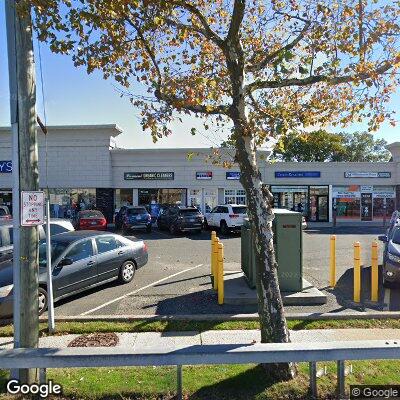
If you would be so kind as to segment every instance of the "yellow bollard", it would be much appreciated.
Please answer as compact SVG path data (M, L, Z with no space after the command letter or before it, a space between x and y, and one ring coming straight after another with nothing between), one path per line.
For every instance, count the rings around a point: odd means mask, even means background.
M332 288L335 287L336 283L336 235L331 235L330 240L330 285Z
M361 292L361 247L359 242L355 242L354 245L354 269L353 267L354 289L353 298L354 302L358 303L360 302Z
M377 302L378 300L378 243L375 241L373 241L371 251L371 301L373 302Z
M214 243L213 258L214 274L213 272L214 277L213 282L213 289L216 290L218 289L218 252L219 238L217 237L215 237Z
M222 305L224 302L224 269L223 262L224 264L223 257L224 259L223 245L222 243L218 243L218 295L218 304Z
M216 232L214 231L212 231L211 234L211 275L213 279L215 276L215 272L214 274L215 269L214 262L214 255L213 257L214 249L214 245L216 236Z

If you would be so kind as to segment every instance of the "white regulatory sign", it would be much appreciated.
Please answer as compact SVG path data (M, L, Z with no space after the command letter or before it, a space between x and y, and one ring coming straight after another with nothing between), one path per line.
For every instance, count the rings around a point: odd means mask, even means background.
M44 192L40 191L21 191L21 226L35 226L39 225L44 224Z

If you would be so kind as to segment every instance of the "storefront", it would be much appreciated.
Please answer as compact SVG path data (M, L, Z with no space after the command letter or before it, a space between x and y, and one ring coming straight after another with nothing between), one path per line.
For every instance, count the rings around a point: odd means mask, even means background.
M329 219L329 185L311 186L294 186L284 185L286 186L271 185L270 189L273 195L274 201L274 207L279 208L283 208L294 211L301 212L309 221L322 222L327 222Z
M337 221L378 221L390 216L396 208L396 188L392 186L362 185L351 185L347 186L333 186L333 211L336 207L336 215Z
M233 163L230 149L219 149L218 162L214 162L215 151L209 148L195 149L131 149L117 148L115 139L122 131L115 125L90 125L86 126L70 126L48 127L48 173L44 173L46 155L43 134L38 131L39 145L39 166L40 188L49 188L52 217L72 218L79 210L94 208L100 209L111 222L115 211L124 205L146 205L154 217L160 204L178 204L195 206L204 213L210 211L219 204L247 204L246 194L240 182L240 172L237 164ZM269 151L261 148L257 154L262 181L270 188L274 201L274 207L284 208L301 212L311 222L332 222L334 214L339 222L379 222L400 207L400 143L394 143L388 146L394 161L372 163L276 162L268 161ZM9 128L0 128L0 205L5 204L11 208L12 192L11 132ZM225 169L221 164L231 165Z

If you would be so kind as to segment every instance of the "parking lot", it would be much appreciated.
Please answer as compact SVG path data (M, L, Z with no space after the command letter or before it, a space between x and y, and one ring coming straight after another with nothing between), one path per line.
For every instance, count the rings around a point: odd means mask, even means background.
M127 285L108 284L90 291L63 300L56 304L56 315L104 315L201 314L253 313L257 311L255 306L218 305L215 292L211 288L209 273L210 232L172 236L167 232L154 229L152 233L135 233L135 236L145 239L149 249L149 263L137 271L133 281ZM373 239L383 232L383 228L375 227L342 227L335 230L331 228L310 228L303 232L304 277L328 296L327 304L320 306L286 306L287 312L326 312L341 311L353 309L400 310L400 289L380 289L380 301L376 304L369 303L370 295L370 247ZM354 241L360 241L362 248L362 261L364 265L362 273L362 302L359 306L352 303L353 288L352 283L352 264L353 250L352 245ZM240 235L233 234L221 237L225 251L225 271L240 270ZM337 234L337 285L334 290L328 289L329 273L329 238L332 233ZM381 244L379 258L381 260Z

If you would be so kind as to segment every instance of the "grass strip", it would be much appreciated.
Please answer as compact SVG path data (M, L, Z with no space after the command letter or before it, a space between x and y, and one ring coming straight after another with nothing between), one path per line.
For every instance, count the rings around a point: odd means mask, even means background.
M259 329L259 321L161 321L139 320L128 322L98 321L82 322L61 322L56 324L56 335L71 334L83 334L97 332L157 332L180 331L198 331L202 332L208 330L240 330ZM288 321L288 329L295 330L326 329L335 329L358 328L362 329L373 328L384 328L400 329L400 320L394 319L350 319L348 320L292 320ZM13 336L13 325L0 326L0 336ZM40 336L47 336L47 323L40 323Z
M209 400L210 399L260 399L270 400L282 399L301 400L310 398L308 390L309 381L308 374L308 365L300 362L298 375L294 380L276 383L270 380L261 365L183 366L183 382L184 398ZM174 398L176 387L176 370L172 367L136 367L132 368L70 369L48 370L48 378L63 386L63 399L78 399L82 400L107 399L149 399L168 400ZM346 378L346 385L355 384L383 385L398 384L400 379L400 363L396 361L352 361L353 373ZM320 362L317 368L327 367L328 374L318 379L318 399L330 399L335 398L336 382L336 364L332 362L326 363ZM4 390L8 373L0 370L0 389ZM8 395L2 394L0 399L10 399Z

